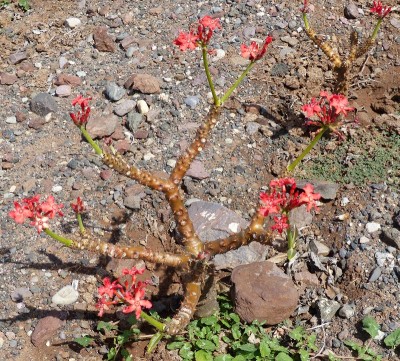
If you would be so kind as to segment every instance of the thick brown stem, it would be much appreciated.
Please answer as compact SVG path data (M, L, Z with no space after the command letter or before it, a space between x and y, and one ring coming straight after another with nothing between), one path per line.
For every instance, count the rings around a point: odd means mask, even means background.
M180 157L177 161L175 166L171 174L170 179L174 184L178 185L188 170L192 162L199 153L203 150L211 131L217 123L220 113L220 108L213 106L210 110L206 120L200 127L197 131L195 138L191 144Z
M308 36L328 57L334 66L336 68L341 66L342 65L342 61L340 57L336 51L334 51L332 47L327 43L322 41L317 35L313 29L309 27L310 28L305 28L305 31Z
M121 247L89 237L87 237L77 241L73 241L70 247L75 249L91 251L114 258L125 259L139 259L153 263L161 264L173 267L183 266L189 263L192 258L188 255L184 254L176 254L160 252L154 252L148 248L139 246L127 247Z
M171 335L176 334L187 326L194 314L201 295L201 293L205 271L207 266L204 264L197 264L191 275L189 275L190 281L186 283L184 298L181 304L179 311L167 325L166 328L166 332Z
M236 249L243 245L246 245L253 241L258 241L262 243L269 243L272 239L271 233L265 231L263 227L264 218L258 211L253 217L251 222L249 226L244 230L235 234L223 239L219 239L212 241L204 243L204 251L211 256L224 253L230 250Z

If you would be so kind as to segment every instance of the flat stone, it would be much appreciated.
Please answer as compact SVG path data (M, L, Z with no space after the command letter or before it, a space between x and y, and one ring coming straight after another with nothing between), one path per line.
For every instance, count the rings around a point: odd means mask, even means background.
M71 86L69 85L61 85L56 88L56 95L60 97L67 97L71 95Z
M28 122L28 127L33 129L38 130L42 128L45 123L45 119L40 117L35 116L30 118Z
M197 96L187 96L184 101L186 105L192 109L194 109L200 101L200 98Z
M314 180L298 180L297 183L297 188L302 189L304 188L306 184L311 183L314 187L314 193L319 193L323 199L328 200L332 200L336 198L337 192L339 190L339 186L338 184L326 181Z
M136 105L139 112L139 113L144 115L148 113L149 111L149 107L146 102L145 100L140 99L139 101L138 99L137 105Z
M291 225L294 225L299 229L303 228L311 224L312 224L313 218L312 214L309 212L307 212L307 208L305 204L301 206L294 209L289 212L289 220Z
M58 108L57 104L54 99L50 94L46 93L40 93L35 96L35 97L31 99L30 106L31 111L38 115L43 116L43 117L52 112L57 112Z
M333 300L325 299L327 298L323 298L318 302L318 306L320 313L322 323L323 322L327 322L331 320L339 309L341 307L339 302Z
M217 203L200 201L192 203L188 209L189 215L192 220L196 232L202 241L210 241L229 236L230 234L238 232L245 228L249 224L236 213Z
M346 19L355 19L359 18L361 14L359 13L358 8L356 4L352 2L351 2L345 6L344 11L344 15Z
M70 17L65 20L65 25L70 28L72 29L77 27L81 25L81 20L78 18L74 17Z
M112 114L107 116L90 117L87 123L86 128L90 135L94 138L102 138L110 135L114 132L116 128L119 123L119 118Z
M14 116L9 116L11 117L7 117L5 121L8 124L16 124L17 122L17 118Z
M3 85L11 85L15 83L18 79L16 75L12 74L4 73L0 73L0 84Z
M16 289L11 293L11 299L15 302L21 302L26 299L33 296L32 292L26 287L20 287Z
M140 125L144 120L143 116L141 114L134 112L129 112L127 118L127 122L126 124L129 130L133 133L138 129Z
M294 280L298 283L302 284L306 286L319 286L320 283L316 275L317 274L311 273L308 271L300 271L302 272L298 272L294 273Z
M94 43L97 50L101 52L115 52L116 50L116 46L114 41L110 35L108 35L106 27L98 27L94 30L93 35Z
M119 116L123 116L127 114L132 111L135 107L137 102L131 99L127 99L129 100L125 100L119 104L114 108L114 113L118 115Z
M208 178L210 176L210 172L205 169L204 163L198 160L194 160L191 164L189 169L186 174L186 176L188 176L192 178L201 180L204 179Z
M369 234L376 232L381 229L381 225L379 223L375 222L368 222L365 227L368 233L371 233Z
M374 282L380 277L382 273L382 269L380 267L376 267L371 273L369 278L368 281L369 282Z
M296 46L299 42L299 40L293 37L289 36L284 36L280 38L282 42L286 43L293 47Z
M138 195L131 195L124 197L123 203L125 207L134 210L140 210L141 206L141 199L142 197Z
M105 93L108 99L109 99L112 101L118 101L123 98L123 97L126 93L126 90L123 88L119 86L114 82L108 82L106 86Z
M31 340L33 344L37 347L44 345L46 341L51 339L56 333L59 328L63 325L65 321L57 317L54 312L54 315L44 317L44 318L40 319L35 328L31 336Z
M147 74L134 74L125 82L124 86L126 89L130 89L139 91L142 93L147 94L160 93L160 83L157 77Z
M130 47L133 43L137 42L137 38L133 36L127 36L121 41L121 45L125 50Z
M77 301L79 297L79 292L71 285L67 285L59 290L52 298L52 303L59 305L68 305L73 303Z
M81 78L75 75L67 74L59 74L54 82L54 84L58 86L61 85L69 85L73 87L75 87L81 85L82 81Z
M389 245L394 247L398 249L400 249L400 232L398 229L394 228L384 228L382 232L381 237L382 241L383 241Z
M340 317L342 317L346 319L349 319L355 315L355 311L354 306L347 304L341 307L338 313Z
M27 55L25 51L20 51L15 53L14 53L9 56L9 59L10 61L13 65L18 64L24 60L27 59Z
M232 272L231 279L234 286L233 291L235 310L243 321L250 323L255 320L260 322L264 322L268 325L274 325L279 323L290 317L296 308L299 300L299 295L290 277L286 274L272 262L264 261L236 267Z

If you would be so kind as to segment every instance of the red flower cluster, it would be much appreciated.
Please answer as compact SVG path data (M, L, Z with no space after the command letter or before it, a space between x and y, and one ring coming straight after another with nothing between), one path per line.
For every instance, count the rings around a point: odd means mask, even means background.
M85 207L83 202L81 198L79 197L77 197L76 203L72 202L70 203L71 207L75 213L79 213L79 214L84 212L85 211Z
M74 106L78 104L81 108L77 113L70 113L70 116L76 126L81 126L87 123L91 110L92 109L88 106L89 102L92 98L91 97L85 98L82 97L82 95L77 95L79 96L72 100L72 106Z
M289 228L288 216L287 215L289 211L302 205L306 204L308 213L313 208L317 209L316 203L315 201L321 198L321 194L315 193L312 185L308 184L303 188L303 192L296 191L296 183L294 178L281 178L270 181L270 189L269 193L262 192L260 195L262 205L259 209L260 214L267 216L271 214L280 214L274 217L274 223L272 229L282 233L284 229Z
M272 42L273 38L271 36L267 36L261 48L260 48L259 44L254 41L251 42L250 46L248 46L244 44L241 45L241 56L253 62L254 62L260 59L265 55L268 45Z
M181 51L192 50L200 45L204 46L208 44L212 36L215 29L221 29L220 19L216 18L215 19L210 16L205 16L200 19L197 26L197 31L191 29L189 33L179 32L178 37L174 41L175 45L179 46Z
M122 311L124 313L130 313L134 312L137 319L139 318L143 307L146 308L151 308L152 306L151 302L147 300L144 300L145 293L145 289L148 283L139 281L136 280L136 275L143 274L145 269L137 269L135 266L130 269L123 269L123 275L130 275L130 280L126 280L122 284L119 278L112 283L108 277L103 279L103 285L97 289L100 297L96 306L99 310L98 316L102 316L105 310L109 310L109 306L119 304L126 304Z
M310 103L306 104L301 107L302 110L308 118L314 116L315 116L319 119L315 121L313 120L307 120L305 124L307 125L324 126L329 126L333 132L340 136L342 135L335 129L340 123L340 114L347 116L347 113L354 110L354 108L348 106L348 99L344 95L338 94L330 94L324 90L320 92L321 99L319 100L312 98Z
M308 13L309 11L309 7L308 0L304 0L303 7L299 10L303 13Z
M55 203L54 197L50 195L45 202L40 203L40 195L36 195L30 198L26 198L22 200L21 204L17 202L14 202L14 209L9 212L9 216L14 219L15 222L20 224L24 223L26 219L30 219L31 221L30 225L34 226L39 233L44 229L49 227L48 219L53 219L56 215L63 216L61 209L64 205Z
M389 6L383 6L382 2L380 1L373 1L373 5L370 10L372 13L376 13L380 19L382 19L388 15L391 11L393 9Z

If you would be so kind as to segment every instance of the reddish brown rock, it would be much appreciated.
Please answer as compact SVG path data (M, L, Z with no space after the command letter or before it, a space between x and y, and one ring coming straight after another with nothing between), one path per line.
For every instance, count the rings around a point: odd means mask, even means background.
M200 180L208 178L210 175L210 171L206 170L204 165L202 161L194 160L190 166L190 167L186 175L192 178L198 179Z
M40 319L33 332L31 338L32 343L37 347L43 345L46 341L50 339L55 335L57 330L63 325L64 321L58 317L54 316L48 316Z
M125 82L124 87L127 89L131 89L139 91L142 93L147 94L160 93L160 85L159 80L155 77L151 75L147 74L134 74Z
M26 121L27 117L28 116L24 113L19 111L17 111L15 115L16 117L17 122L22 122Z
M120 154L124 154L131 149L131 145L127 140L123 139L124 140L118 140L115 144L114 146L118 153L119 152Z
M100 172L100 177L102 180L106 180L110 179L113 173L114 172L110 169L105 169Z
M75 87L81 85L81 80L78 76L67 74L60 74L56 79L54 82L54 85L60 86L61 85L70 85L73 87Z
M86 128L90 135L94 138L102 138L110 135L114 132L116 128L119 123L119 118L113 114L108 116L94 116L89 118Z
M288 276L272 262L265 261L248 264L236 267L232 273L231 279L234 285L233 294L235 306L235 310L244 321L250 323L255 320L262 322L264 321L267 325L276 325L289 317L297 307L299 296L294 284L289 276Z
M126 37L121 41L121 45L125 50L129 47L134 43L136 42L136 38L132 36L128 36Z
M45 120L46 119L34 116L28 121L28 125L30 129L31 128L37 130L41 129L45 123Z
M18 79L16 75L12 74L5 73L1 73L0 76L0 84L5 85L11 85L15 83Z
M94 41L96 49L102 52L115 52L116 48L115 43L111 36L107 34L107 28L103 27L99 27L97 28L96 28L93 34Z

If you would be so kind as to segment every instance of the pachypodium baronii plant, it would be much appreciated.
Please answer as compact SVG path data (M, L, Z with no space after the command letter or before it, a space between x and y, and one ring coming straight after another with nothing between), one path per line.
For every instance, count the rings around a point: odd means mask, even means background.
M201 47L204 67L213 97L214 103L192 142L178 159L168 178L164 179L153 173L130 164L111 148L107 147L101 148L91 137L85 127L91 112L89 104L90 99L79 95L71 104L80 107L79 111L69 114L74 123L105 164L119 173L165 195L175 219L182 246L178 252L163 252L155 251L143 246L118 246L96 239L83 225L81 213L85 211L82 199L78 198L71 206L76 214L80 231L80 238L70 239L51 231L49 221L57 215L62 216L62 205L56 204L53 197L49 196L42 204L38 195L15 203L15 209L8 214L18 223L23 223L28 218L39 232L43 231L52 238L71 248L90 251L116 258L140 259L149 262L183 269L182 281L185 286L184 297L178 312L171 321L165 324L159 322L141 309L151 307L150 302L144 299L146 283L136 283L136 275L143 271L135 269L125 271L131 278L130 283L122 283L119 279L113 282L106 278L99 290L99 301L97 305L101 315L113 305L124 304L123 312L135 312L136 316L144 319L159 330L150 344L154 345L164 333L174 335L185 327L193 316L202 291L204 281L212 266L212 256L236 249L253 241L267 243L272 240L274 231L282 232L287 229L289 244L289 258L293 257L297 231L288 222L288 211L305 204L308 211L315 207L320 195L315 193L312 185L307 184L302 192L296 190L296 183L293 178L276 179L270 183L270 193L261 193L261 203L252 218L248 227L225 238L203 242L197 234L188 213L180 187L183 178L195 158L204 148L220 116L221 106L238 86L255 64L264 56L272 38L268 35L262 45L255 42L241 46L241 53L244 58L249 59L249 64L229 89L219 98L215 90L208 64L209 45L214 32L222 28L219 20L207 16L200 19L195 28L186 33L180 32L174 43L183 51ZM320 117L321 126L331 129L338 119L333 116L350 110L342 97L325 95L332 107L332 122L322 117L324 106L313 101L313 115ZM271 231L263 225L268 215L276 215Z
M341 57L338 52L339 51L333 49L332 45L322 39L310 25L307 15L310 11L310 8L308 0L304 0L304 3L301 9L305 31L308 36L324 53L329 59L333 66L333 69L336 74L336 78L334 88L334 93L347 95L349 88L349 76L354 62L368 51L372 47L375 42L381 25L383 20L392 10L392 8L388 6L383 6L381 1L373 1L373 5L370 9L370 12L376 14L378 20L371 35L361 43L359 43L358 34L356 30L353 30L350 35L350 49L346 57Z

